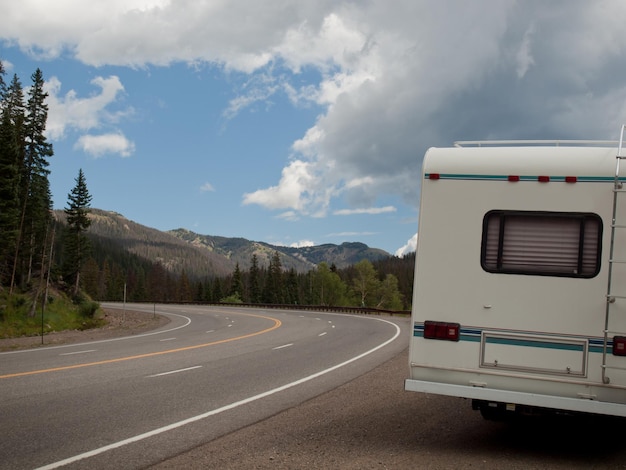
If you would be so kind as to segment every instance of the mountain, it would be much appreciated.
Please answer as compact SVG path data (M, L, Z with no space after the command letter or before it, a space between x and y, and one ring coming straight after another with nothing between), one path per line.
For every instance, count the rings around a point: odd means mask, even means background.
M233 273L237 262L241 270L249 270L252 254L256 254L259 266L266 267L274 253L278 252L284 269L293 269L298 272L306 272L314 268L322 261L341 269L364 259L374 261L392 256L384 250L371 248L362 243L355 242L338 245L330 244L298 248L271 245L263 242L252 241L242 238L231 238L198 234L181 228L165 232L144 226L128 219L119 213L92 208L89 216L92 222L88 234L97 245L128 253L151 262L158 262L174 274L184 271L191 278L218 277ZM55 211L59 220L65 220L64 211Z
M167 232L182 240L186 241L193 246L201 247L213 253L221 255L235 263L239 263L241 269L249 269L252 255L256 254L260 266L267 266L274 252L280 253L281 264L287 269L293 268L298 272L306 272L314 268L321 262L333 264L338 268L343 268L355 264L359 261L366 259L373 261L391 256L386 251L369 247L362 243L355 242L338 245L332 244L296 248L292 247L278 246L262 242L250 241L243 238L231 238L216 236L200 235L186 229L181 228Z

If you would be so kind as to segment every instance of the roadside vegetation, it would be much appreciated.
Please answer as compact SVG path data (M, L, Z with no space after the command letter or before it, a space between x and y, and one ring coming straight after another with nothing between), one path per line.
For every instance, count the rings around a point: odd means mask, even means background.
M104 326L104 320L100 313L99 304L88 299L83 299L77 303L66 296L56 293L48 298L45 304L45 310L42 311L43 302L36 310L36 314L31 316L32 306L32 296L26 293L8 295L4 292L0 297L0 339L27 336L35 336L56 331L73 330L84 330Z

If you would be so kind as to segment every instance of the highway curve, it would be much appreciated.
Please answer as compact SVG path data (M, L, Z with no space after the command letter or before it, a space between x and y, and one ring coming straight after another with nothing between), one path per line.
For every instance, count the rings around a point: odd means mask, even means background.
M130 468L142 468L163 461L299 404L350 381L399 354L408 344L408 319L313 312L246 309L233 307L126 305L126 309L167 316L172 320L167 326L146 334L95 342L0 353L0 412L3 434L0 444L0 468ZM105 308L122 308L121 304L104 304Z

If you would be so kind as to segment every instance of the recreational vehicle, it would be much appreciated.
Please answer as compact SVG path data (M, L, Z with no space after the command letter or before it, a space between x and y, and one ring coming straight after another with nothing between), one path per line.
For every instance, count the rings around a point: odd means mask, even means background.
M472 406L489 419L516 412L580 412L626 417L626 185L626 156L623 125L618 141L520 141L458 142L451 148L431 148L424 154L409 355L409 376L405 382L405 390L471 399Z

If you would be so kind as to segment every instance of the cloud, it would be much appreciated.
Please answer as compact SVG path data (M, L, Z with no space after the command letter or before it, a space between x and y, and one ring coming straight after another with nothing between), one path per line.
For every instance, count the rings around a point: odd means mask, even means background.
M134 144L121 134L105 134L101 135L84 135L79 138L74 147L83 151L95 157L99 157L111 153L118 154L123 157L128 157L135 151Z
M395 256L400 257L412 252L415 252L417 247L417 241L418 235L417 233L410 238L405 245L400 248L395 252Z
M386 206L384 207L377 207L354 209L347 209L337 210L332 213L335 215L343 215L366 214L373 215L385 213L395 212L398 210L392 206Z
M283 93L294 103L311 102L322 109L317 119L299 139L295 139L277 183L243 195L243 203L258 205L292 218L325 216L337 197L350 207L376 207L385 196L399 196L412 208L418 204L421 157L429 146L451 145L454 140L546 138L612 139L626 115L626 85L621 78L626 57L626 30L621 21L626 15L626 3L621 0L586 1L486 0L479 2L410 0L358 2L343 0L304 0L296 2L243 0L224 2L121 0L94 2L64 1L50 9L42 0L8 2L0 19L0 37L10 44L46 57L69 55L89 65L166 66L173 63L208 64L228 74L234 72L251 78L223 112L226 119L235 118L242 109ZM68 93L63 99L65 118L50 129L60 136L71 126L81 129L79 98ZM101 100L83 102L101 110L121 91L110 81L107 95L103 86ZM91 129L104 119L104 114L84 112ZM353 186L354 180L368 183Z
M323 186L316 175L312 171L311 165L301 160L295 160L283 169L281 179L277 185L272 187L245 194L243 200L243 204L257 204L272 209L289 209L301 213L311 214L310 207L319 211L320 206L324 211L330 198L324 191L316 192L316 188Z
M238 115L240 111L257 103L265 103L270 97L276 93L279 87L274 78L266 74L255 74L243 85L243 89L235 98L231 99L228 106L222 114L225 119L229 120L233 119Z
M289 245L292 248L297 248L310 247L315 246L315 243L313 241L307 240L303 240L296 242Z
M210 183L206 182L200 187L200 191L203 192L214 192L215 190L215 188Z
M52 139L62 139L68 129L83 131L99 128L104 124L117 122L121 116L133 112L128 109L112 113L109 108L119 97L124 91L124 87L117 76L111 76L107 78L97 77L90 83L99 88L101 92L84 98L79 98L74 90L70 90L63 95L61 91L62 85L58 77L52 77L45 82L45 90L48 94L47 102L49 109L46 133Z
M49 109L46 132L51 139L58 140L65 138L69 132L80 133L106 127L112 127L114 131L103 133L99 135L85 134L79 136L74 145L74 149L79 149L95 157L100 157L106 154L118 154L123 157L130 157L134 152L135 146L120 130L115 128L120 119L132 113L132 109L128 108L116 111L111 110L111 106L116 102L124 91L124 87L117 76L97 77L90 82L101 91L84 98L78 97L74 90L70 90L63 95L61 91L62 85L60 80L56 77L52 77L45 82L45 90L48 94L47 102Z
M300 217L296 211L286 211L282 213L281 213L276 216L276 218L294 222L300 220Z

